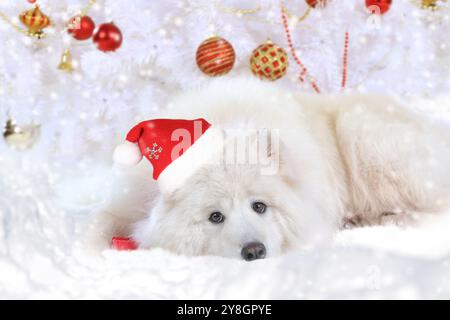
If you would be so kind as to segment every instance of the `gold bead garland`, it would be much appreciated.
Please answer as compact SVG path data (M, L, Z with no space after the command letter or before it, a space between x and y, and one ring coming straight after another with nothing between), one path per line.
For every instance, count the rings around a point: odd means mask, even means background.
M305 20L309 15L312 9L312 7L308 6L304 13L300 16L299 17L295 17L296 19L293 25L295 26L299 23ZM283 5L282 9L285 13L288 19L293 19L294 17L294 15L284 6Z
M225 12L237 15L238 16L253 14L258 12L262 10L262 7L259 6L255 8L251 9L240 9L238 8L221 6L221 9Z

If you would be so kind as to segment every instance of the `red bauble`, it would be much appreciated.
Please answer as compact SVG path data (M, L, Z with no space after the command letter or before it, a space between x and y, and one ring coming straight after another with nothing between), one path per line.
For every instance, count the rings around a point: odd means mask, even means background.
M93 33L95 28L95 24L93 20L88 16L76 16L71 19L68 27L68 31L75 39L80 40L85 40L91 37Z
M201 71L207 75L212 76L218 76L223 75L229 72L233 67L235 60L235 52L231 44L227 41L220 37L214 36L207 39L200 44L197 50L196 55L196 61L198 66Z
M366 0L366 6L370 13L373 14L383 14L389 10L392 4L392 0Z
M320 7L325 7L327 3L327 0L305 0L308 5L313 8L315 8L318 4L319 6Z
M110 51L114 51L120 47L122 43L122 34L119 28L115 24L111 23L107 23L100 25L98 29L93 38L93 42L96 44L98 49L105 52Z
M36 1L37 0L27 0L29 3L34 4Z

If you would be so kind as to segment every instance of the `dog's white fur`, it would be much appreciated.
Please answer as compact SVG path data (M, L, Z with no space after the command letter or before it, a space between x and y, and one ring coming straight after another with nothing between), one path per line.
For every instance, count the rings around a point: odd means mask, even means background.
M128 188L126 195L115 199L106 210L95 217L90 229L100 247L106 246L113 235L133 236L142 248L161 247L186 255L213 255L239 257L244 244L254 241L262 242L267 247L267 256L275 256L290 250L307 246L331 237L344 224L368 224L383 223L386 219L401 222L419 213L435 212L448 207L448 198L450 190L450 141L444 132L432 126L420 116L390 98L373 95L308 95L284 91L274 85L255 80L215 80L208 87L178 96L159 117L194 119L205 118L215 127L227 130L242 129L265 129L278 130L280 137L279 150L270 150L272 158L275 154L280 160L279 170L273 175L262 174L257 165L209 164L202 167L180 188L167 194L161 194L151 179L151 166L147 161L128 171L127 178L118 188ZM266 213L259 215L250 208L252 201L262 201L269 206ZM207 219L213 210L225 214L225 223L215 225Z

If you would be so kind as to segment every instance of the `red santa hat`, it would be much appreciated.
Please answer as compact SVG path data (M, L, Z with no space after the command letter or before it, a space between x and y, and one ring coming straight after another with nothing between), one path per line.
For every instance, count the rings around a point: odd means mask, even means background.
M126 142L116 147L114 154L114 162L126 165L134 165L140 162L143 157L147 158L153 166L153 177L158 183L162 191L172 191L179 187L199 168L210 159L214 152L217 152L223 143L222 131L211 127L213 126L204 119L184 120L176 119L155 119L142 122L131 129L127 135Z

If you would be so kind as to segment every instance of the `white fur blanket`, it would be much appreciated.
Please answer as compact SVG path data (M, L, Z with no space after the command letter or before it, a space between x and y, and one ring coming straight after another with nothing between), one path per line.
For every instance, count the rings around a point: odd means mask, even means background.
M88 256L75 240L85 217L80 209L62 209L62 205L48 197L49 190L19 175L19 179L12 181L0 178L1 199L11 200L1 203L0 236L0 298L137 298L142 299L185 298L226 299L247 298L252 299L277 298L450 298L450 218L446 215L434 217L422 227L401 230L396 227L376 227L350 230L340 233L334 242L328 246L290 254L282 257L251 262L213 257L185 258L157 249L146 251L120 252L109 250L97 257ZM0 174L6 178L5 170L11 169L14 163L0 160ZM70 186L76 190L77 180L70 180ZM79 190L73 197L83 197Z

